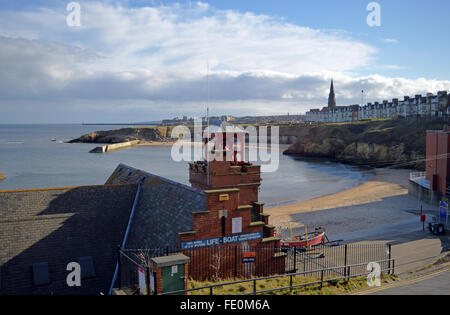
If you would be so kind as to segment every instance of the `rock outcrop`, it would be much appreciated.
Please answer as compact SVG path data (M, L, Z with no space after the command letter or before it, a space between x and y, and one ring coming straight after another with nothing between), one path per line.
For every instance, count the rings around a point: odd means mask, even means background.
M361 122L344 124L327 124L304 126L300 126L297 135L297 142L288 149L284 154L305 157L326 158L331 160L354 164L358 164L377 167L392 166L400 168L409 168L424 169L425 165L426 145L426 130L440 130L447 124L437 121L404 121L388 120L384 121Z
M104 131L99 131L93 132L89 134L84 135L79 138L70 141L70 143L103 143L110 144L126 142L138 140L139 141L164 141L167 139L161 133L159 129L153 128L123 128L123 129Z

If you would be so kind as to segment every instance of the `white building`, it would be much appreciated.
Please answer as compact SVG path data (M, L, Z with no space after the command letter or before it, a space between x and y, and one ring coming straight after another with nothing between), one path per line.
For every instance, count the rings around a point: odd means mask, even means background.
M436 94L429 93L425 96L417 95L414 97L405 96L403 100L394 99L390 102L386 100L382 102L369 103L363 106L358 105L326 107L322 109L314 109L306 113L306 122L347 122L364 120L369 119L393 119L402 118L404 119L422 117L420 118L431 117L447 117L450 113L450 101L448 91L441 91Z

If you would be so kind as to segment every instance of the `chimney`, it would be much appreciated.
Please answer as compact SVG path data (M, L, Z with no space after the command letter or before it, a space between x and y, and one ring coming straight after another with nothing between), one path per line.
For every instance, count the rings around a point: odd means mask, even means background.
M394 98L393 101L393 105L394 103L397 107L398 103L398 100L399 102L398 98Z
M410 97L408 96L404 96L404 101L409 101Z

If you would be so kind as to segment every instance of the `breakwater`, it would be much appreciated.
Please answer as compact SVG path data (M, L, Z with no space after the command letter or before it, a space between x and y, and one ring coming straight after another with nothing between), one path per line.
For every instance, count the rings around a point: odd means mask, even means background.
M97 147L90 151L90 153L105 153L118 150L132 147L138 144L140 142L137 140L133 140L135 141L130 141L113 144L110 144L102 146Z

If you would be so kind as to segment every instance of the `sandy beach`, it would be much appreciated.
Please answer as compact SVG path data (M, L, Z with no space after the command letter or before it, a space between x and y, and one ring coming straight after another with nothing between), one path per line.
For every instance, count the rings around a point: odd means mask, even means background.
M326 228L329 235L346 233L402 221L417 217L408 211L418 210L420 205L417 199L408 195L408 182L410 170L376 169L371 171L368 181L348 190L302 202L265 209L265 213L270 214L270 223L275 226L285 228L291 225L295 233L299 234L303 233L305 224L309 229L320 226Z

